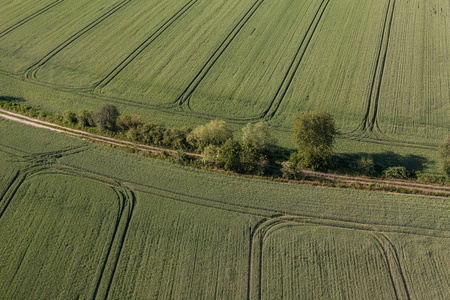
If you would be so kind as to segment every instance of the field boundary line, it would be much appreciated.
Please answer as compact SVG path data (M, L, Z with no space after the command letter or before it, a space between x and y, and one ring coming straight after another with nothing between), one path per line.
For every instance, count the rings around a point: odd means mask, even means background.
M115 146L129 148L156 153L165 152L171 155L177 154L176 150L169 149L141 144L104 136L62 126L48 122L0 109L0 118L4 118L13 121L36 127L70 135L83 139L107 144ZM342 175L305 170L300 170L303 174L311 177L324 178L328 180L337 181L337 180L348 183L358 183L364 185L368 185L379 184L387 187L400 188L427 193L430 192L441 194L450 195L450 186L444 186L406 182L395 180L391 180L375 179ZM183 153L189 156L203 158L202 154L186 152Z
M170 154L174 154L178 151L159 147L136 143L104 136L62 126L48 122L14 113L1 109L0 110L0 117L13 121L36 127L46 129L57 132L67 134L84 139L88 139L93 141L100 142L122 147L133 148L140 150L152 152L157 153L164 151ZM202 155L196 153L184 152L186 155L198 157L202 157Z
M57 0L38 10L34 12L20 21L16 23L4 30L0 32L0 39L2 38L19 27L30 21L40 15L48 11L49 10L65 1L66 0Z

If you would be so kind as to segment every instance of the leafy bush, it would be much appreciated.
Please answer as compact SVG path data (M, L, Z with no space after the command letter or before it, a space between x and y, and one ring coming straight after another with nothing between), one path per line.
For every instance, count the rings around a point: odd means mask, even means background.
M202 149L211 144L213 145L220 146L233 136L233 130L229 124L222 120L212 120L212 121L204 125L199 126L192 130L187 137L187 141L193 148Z
M357 164L358 170L363 174L369 176L373 176L375 173L375 165L373 159L369 156L362 156L358 163Z
M95 126L95 124L92 117L93 111L91 110L80 110L77 115L78 124L85 127L90 127Z
M270 134L269 129L267 124L262 121L255 124L249 123L242 129L243 134L242 137L242 145L250 145L258 151L264 151L268 150L270 146L274 143L274 141Z
M399 179L406 179L410 177L410 173L405 167L401 166L398 166L394 167L390 167L387 169L383 171L384 177L388 178Z
M72 124L76 124L78 120L77 119L77 115L73 112L69 111L71 110L67 110L63 112L63 119L65 123Z
M445 175L432 174L428 173L418 173L420 172L416 173L417 179L418 182L422 183L441 184L445 184L447 183L447 179Z
M237 142L230 138L225 141L225 142L220 148L218 158L218 164L226 170L233 171L239 171L240 167L240 157L241 145Z
M439 155L441 162L441 163L443 170L450 179L450 136L448 136L439 147Z

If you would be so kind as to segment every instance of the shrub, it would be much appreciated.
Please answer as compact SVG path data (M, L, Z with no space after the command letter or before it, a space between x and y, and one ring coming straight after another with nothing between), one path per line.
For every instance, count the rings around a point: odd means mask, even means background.
M450 136L448 136L439 147L439 155L441 162L441 163L443 170L448 177L450 178Z
M240 165L240 155L241 147L239 143L230 138L223 143L223 144L220 148L218 158L218 164L222 166L226 170L235 171L239 171Z
M65 123L72 124L76 124L78 120L77 119L77 115L73 112L69 111L71 110L67 110L63 112L63 120Z
M202 154L203 156L202 160L204 164L215 166L218 164L218 160L220 149L220 147L213 145L209 145L203 150Z
M294 177L296 173L295 164L290 160L281 162L282 168L281 170L283 178L288 179L290 179Z
M204 125L199 126L192 130L187 137L187 141L193 148L202 149L211 144L213 145L220 146L233 136L233 130L229 124L222 120L212 120L212 121Z
M373 159L369 156L362 156L357 165L359 171L363 174L369 176L371 176L375 174L375 165Z
M401 179L406 179L410 177L410 173L405 167L401 166L398 166L394 167L390 167L387 169L383 171L384 177L388 178Z
M241 172L248 173L253 173L255 172L258 165L259 155L258 150L257 152L256 148L251 145L245 145L241 147L242 149L240 153L240 156Z
M140 117L135 115L131 116L127 116L121 115L117 117L116 122L117 129L122 131L126 131L132 128L136 128L143 124Z
M445 175L432 174L426 173L421 173L417 172L416 175L417 177L417 181L421 183L443 184L445 184L447 183L447 179Z
M93 120L92 117L93 111L91 110L80 110L77 115L78 124L85 127L91 127L95 125Z
M243 134L242 137L242 143L245 147L249 145L256 149L259 152L268 150L270 147L270 145L274 143L274 141L269 132L268 124L261 121L255 124L249 123L242 129Z

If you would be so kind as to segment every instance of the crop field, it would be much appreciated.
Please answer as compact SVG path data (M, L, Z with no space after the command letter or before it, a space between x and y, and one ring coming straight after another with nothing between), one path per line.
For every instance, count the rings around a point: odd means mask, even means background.
M161 299L350 299L446 299L450 291L450 205L446 198L400 195L296 185L230 177L162 162L91 144L60 134L2 120L0 126L0 294L10 299L26 298Z
M274 134L282 136L280 143L285 145L293 114L299 111L323 109L332 112L344 139L380 142L394 146L399 144L434 148L450 131L450 37L450 3L445 0L369 0L363 1L295 0L173 0L167 1L153 0L79 1L71 0L47 1L7 0L0 9L0 74L4 96L23 97L31 103L57 111L85 109L106 102L116 104L124 112L141 114L144 119L156 116L170 124L196 124L215 118L225 119L239 126L260 120L268 121Z

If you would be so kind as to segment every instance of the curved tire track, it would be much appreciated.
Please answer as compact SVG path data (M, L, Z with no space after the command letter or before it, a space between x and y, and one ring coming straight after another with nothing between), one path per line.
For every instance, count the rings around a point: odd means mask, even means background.
M199 0L192 0L187 3L178 11L158 28L155 32L151 35L134 50L108 74L104 78L98 82L93 84L90 88L96 91L100 90L106 86L109 83L121 72L134 60L148 47L162 34L175 22L194 6Z
M130 3L133 0L124 0L111 8L105 13L101 16L74 34L47 54L42 58L27 69L23 75L23 80L28 81L33 81L45 86L55 87L61 90L66 90L70 91L84 89L82 88L72 88L68 89L57 85L55 85L38 80L36 74L42 66L43 66L55 56L79 38L91 30L96 26Z
M302 216L281 214L283 215L275 215L265 218L258 222L251 232L249 246L248 275L248 282L247 299L261 299L262 295L262 273L263 251L263 243L265 238L279 226L313 224L319 226L324 226L342 229L359 231L371 234L380 250L385 260L390 279L397 299L410 299L410 295L404 275L397 250L393 243L385 234L374 227L367 224L353 223L338 221L325 220L317 218L306 218Z
M365 114L359 126L354 130L346 134L345 136L361 139L371 137L375 129L381 134L382 132L378 125L377 116L379 99L384 70L386 63L387 53L389 46L390 33L395 9L396 0L389 0L387 7L383 28L380 40L380 46L371 83L367 100L367 105Z

